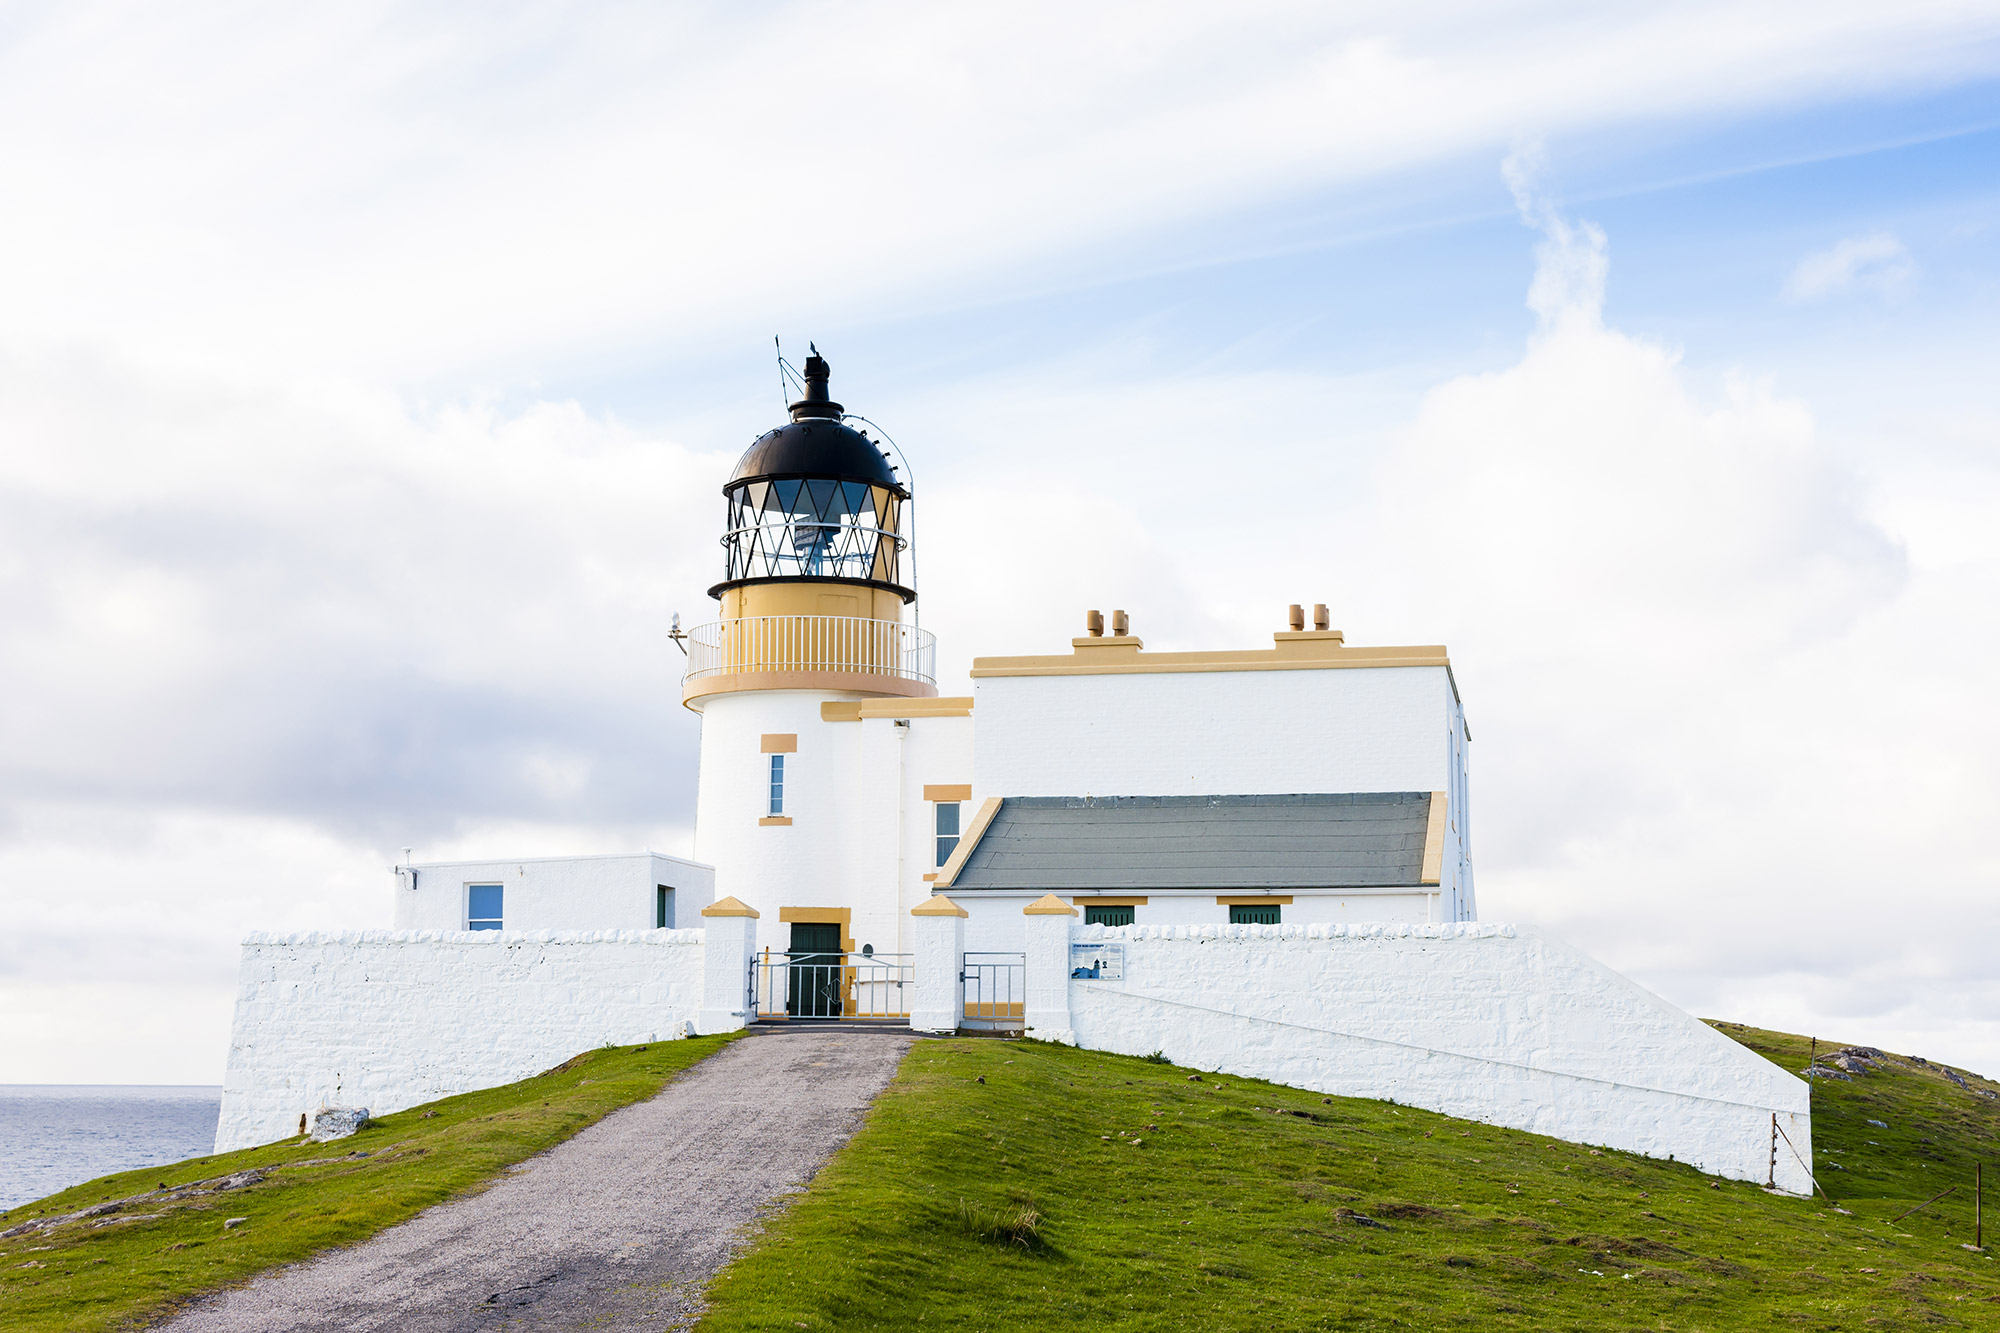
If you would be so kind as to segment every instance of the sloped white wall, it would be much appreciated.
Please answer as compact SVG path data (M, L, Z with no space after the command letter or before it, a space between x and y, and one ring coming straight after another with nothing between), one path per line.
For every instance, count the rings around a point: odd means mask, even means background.
M1513 925L1450 925L1073 927L1074 941L1125 941L1125 980L1069 982L1071 1031L1044 1034L1089 1048L1138 1055L1162 1050L1174 1063L1339 1095L1383 1099L1473 1120L1692 1164L1712 1174L1762 1183L1767 1179L1774 1112L1800 1157L1780 1142L1776 1182L1793 1193L1811 1190L1809 1087L1802 1081L1564 943Z
M591 932L385 931L252 935L245 941L215 1150L219 1152L275 1141L297 1133L299 1117L325 1105L366 1106L379 1116L442 1097L517 1081L598 1046L679 1038L699 1015L703 999L704 932L698 929Z

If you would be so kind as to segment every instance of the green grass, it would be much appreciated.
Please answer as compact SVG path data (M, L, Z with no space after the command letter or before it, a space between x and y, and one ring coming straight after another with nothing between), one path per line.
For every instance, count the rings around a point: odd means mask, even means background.
M0 1215L0 1232L37 1217L54 1217L112 1200L258 1168L277 1168L253 1185L167 1204L138 1203L117 1213L0 1241L0 1327L11 1333L74 1333L136 1326L200 1293L236 1284L264 1270L367 1237L445 1199L472 1191L509 1167L566 1139L610 1112L651 1095L673 1076L715 1051L730 1038L710 1037L588 1052L543 1075L504 1087L450 1098L383 1117L352 1137L322 1144L300 1139L101 1178ZM224 1224L231 1217L249 1219L232 1229Z
M1971 1164L2000 1161L2000 1103L1955 1088L1938 1070L1900 1061L1814 1090L1819 1175L1840 1202L1787 1198L1681 1166L1363 1100L1331 1098L1246 1080L1035 1043L959 1040L918 1043L857 1136L712 1289L704 1333L775 1329L1125 1330L1470 1329L2000 1328L2000 1260L1960 1248L1971 1239ZM1796 1071L1807 1064L1805 1039L1720 1024L1729 1035ZM1953 1183L1961 1192L1899 1223L1890 1219Z

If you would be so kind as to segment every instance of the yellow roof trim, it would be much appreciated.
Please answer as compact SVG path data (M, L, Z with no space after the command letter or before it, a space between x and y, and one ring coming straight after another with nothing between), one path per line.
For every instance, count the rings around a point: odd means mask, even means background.
M1137 639L1074 639L1075 650L1068 655L975 658L970 675L976 677L1175 673L1406 667L1450 667L1445 646L1349 647L1341 631L1323 631L1288 631L1276 633L1271 649L1159 653L1146 653Z
M1027 905L1023 910L1023 915L1054 915L1077 916L1076 910L1051 893Z
M828 722L849 722L872 718L889 718L893 719L972 716L974 701L970 696L901 700L833 701L822 702L820 708L822 720Z
M1440 884L1448 808L1448 793L1434 790L1431 798L1419 884L1430 885Z
M911 910L912 916L954 916L963 918L969 916L969 912L942 894L936 894Z
M760 914L754 909L732 896L728 896L700 910L703 917L740 917L759 918Z
M935 886L941 890L951 886L1001 808L1002 798L994 797L984 801L949 858L938 874Z

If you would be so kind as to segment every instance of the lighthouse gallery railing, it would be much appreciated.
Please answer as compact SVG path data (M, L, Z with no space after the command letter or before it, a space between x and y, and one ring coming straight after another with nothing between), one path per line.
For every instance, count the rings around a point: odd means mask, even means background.
M694 627L687 632L687 682L720 675L759 672L831 672L883 676L935 684L935 640L932 634L901 622L842 616L759 616L712 622Z

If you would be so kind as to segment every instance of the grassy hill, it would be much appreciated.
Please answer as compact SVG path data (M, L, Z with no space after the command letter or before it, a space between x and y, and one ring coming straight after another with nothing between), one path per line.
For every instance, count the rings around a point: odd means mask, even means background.
M1374 1102L1322 1096L1144 1061L1031 1043L955 1040L919 1044L859 1135L713 1288L705 1333L758 1329L1440 1329L2000 1328L2000 1244L1972 1253L1972 1164L2000 1162L2000 1086L1897 1056L1814 1082L1818 1174L1837 1202L1788 1198L1679 1166ZM1721 1023L1726 1033L1792 1070L1807 1066L1807 1040ZM1959 1193L1900 1221L1896 1215L1956 1183Z
M2000 1163L1999 1086L1908 1057L1850 1060L1815 1082L1816 1167L1832 1199L1793 1200L1668 1164L1374 1102L1333 1098L1144 1061L1016 1041L919 1042L860 1133L713 1288L708 1333L753 1329L1479 1329L2000 1328L2000 1262L1971 1251L1971 1166ZM594 1052L533 1080L410 1109L335 1144L288 1143L103 1178L0 1216L0 1231L127 1199L120 1209L0 1240L0 1328L16 1333L132 1328L190 1296L367 1235L470 1188L658 1087L723 1042L712 1038ZM1731 1036L1796 1071L1808 1062L1805 1039L1720 1024ZM1954 1184L1959 1192L1905 1219L1896 1215Z
M0 1215L0 1233L116 1203L116 1209L0 1239L0 1328L12 1333L83 1333L135 1326L196 1294L241 1282L256 1273L373 1234L452 1196L466 1192L621 1107L650 1096L675 1074L715 1051L730 1039L710 1037L585 1053L538 1077L496 1089L450 1098L384 1117L351 1137L324 1144L302 1139L101 1178Z

